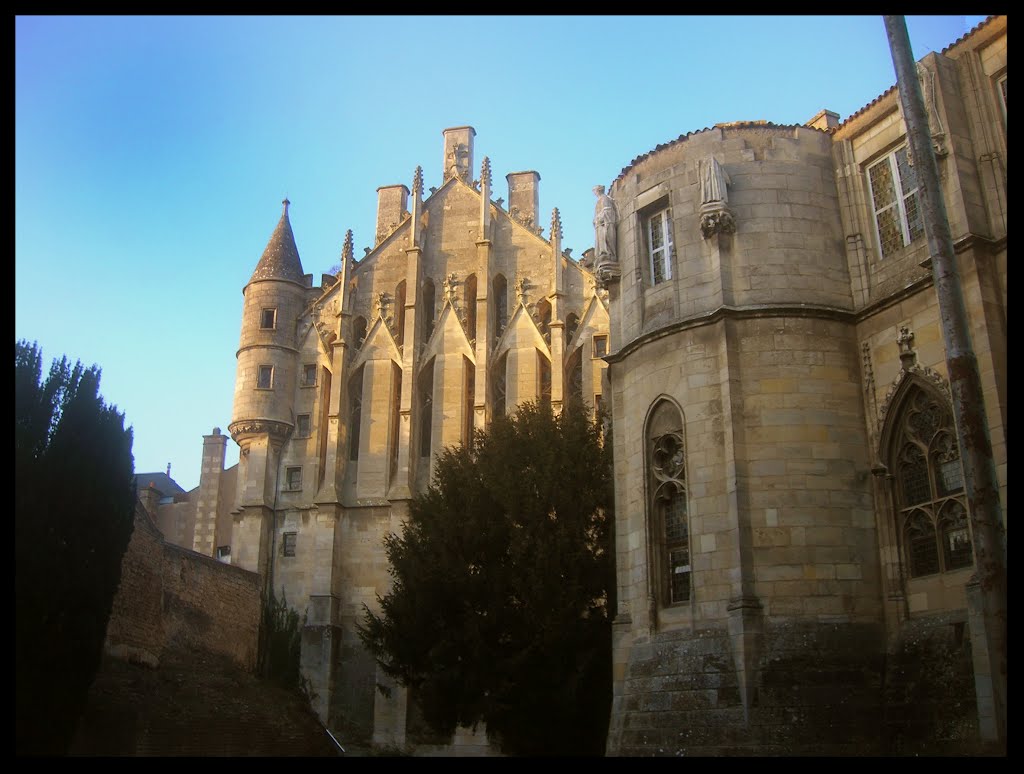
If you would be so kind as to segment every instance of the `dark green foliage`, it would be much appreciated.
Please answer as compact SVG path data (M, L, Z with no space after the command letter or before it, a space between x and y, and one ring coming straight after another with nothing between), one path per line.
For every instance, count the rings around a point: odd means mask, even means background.
M277 600L271 589L264 599L261 612L260 643L257 670L261 676L271 680L286 688L301 690L305 688L300 666L302 624L298 612L288 605L283 592L281 600Z
M132 533L135 502L131 429L124 427L124 415L105 403L99 393L100 371L96 366L86 369L78 362L72 368L65 358L53 362L45 382L42 378L42 354L36 344L18 341L15 354L16 644L17 754L64 754L68 748L89 689L98 669L112 603L120 579L121 561Z
M366 610L360 636L386 672L411 689L428 725L448 736L458 727L485 723L489 736L509 755L603 755L611 696L610 623L614 570L611 542L612 479L609 450L602 443L600 427L580 404L568 405L555 417L548 405L526 404L511 417L498 416L487 431L476 433L472 448L447 448L438 459L431 487L412 501L403 533L388 536L385 545L393 579L393 590L380 600L381 616Z

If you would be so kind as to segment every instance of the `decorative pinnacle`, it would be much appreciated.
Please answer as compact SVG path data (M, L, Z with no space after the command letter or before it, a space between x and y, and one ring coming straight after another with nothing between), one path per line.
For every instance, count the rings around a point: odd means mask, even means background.
M423 191L423 183L422 170L421 166L417 166L414 173L413 184L413 194L418 197L422 197Z
M562 237L562 227L560 219L560 214L557 207L553 209L552 216L550 234L552 239L556 238L561 239Z
M353 233L350 228L345 234L345 238L343 243L342 256L343 261L347 261L351 262L353 259Z
M489 158L484 156L481 169L481 176L480 178L482 183L486 183L487 187L490 188L492 182Z
M286 198L282 200L282 202L284 209L284 214L287 215L290 202L288 198L286 196Z

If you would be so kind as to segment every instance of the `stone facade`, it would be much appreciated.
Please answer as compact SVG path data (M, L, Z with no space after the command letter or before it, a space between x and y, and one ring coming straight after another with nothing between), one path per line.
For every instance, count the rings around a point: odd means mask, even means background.
M232 515L231 562L258 573L306 617L301 660L320 716L345 739L405 746L408 704L404 691L390 684L357 639L365 605L374 608L391 583L382 539L400 528L411 497L429 484L434 458L442 448L464 442L495 415L526 401L548 401L557 410L572 392L594 405L600 400L605 363L594 351L608 340L608 295L592 272L562 252L559 213L554 209L546 236L538 221L540 175L532 171L508 173L508 211L492 194L489 159L474 167L475 132L471 126L445 129L442 183L424 199L422 169L416 168L411 185L380 186L375 247L355 262L350 232L344 243L341 271L316 287L302 270L286 208L245 290L231 435L241 448ZM483 734L459 733L451 748L467 755L487 749ZM204 446L204 459L224 454L211 435ZM210 541L195 535L196 549L209 551Z
M691 133L634 160L610 187L619 212L620 281L611 288L612 352L609 371L614 429L618 603L614 642L614 700L607 752L614 755L729 755L936 752L991 736L990 689L972 659L984 643L966 594L974 571L937 300L896 88L840 124L827 110L800 127L741 121ZM1003 508L1006 494L1006 409L1005 18L993 18L941 54L928 54L919 65L982 383ZM724 172L709 183L713 160Z
M223 438L217 430L204 440L204 482L179 515L179 542L207 554L230 533L230 561L258 575L307 616L301 658L321 718L344 738L403 746L413 738L407 696L381 674L359 643L355 625L390 585L382 538L400 527L412 495L428 485L435 453L523 401L541 398L558 407L571 391L611 409L616 489L617 601L609 755L706 755L928 753L992 737L991 693L971 578L974 572L936 295L896 87L845 120L825 109L801 126L739 121L687 134L633 160L608 189L616 210L613 245L576 263L561 248L558 210L542 234L536 171L508 172L508 209L492 198L490 161L474 164L475 130L465 126L444 130L442 182L425 199L419 167L411 182L380 187L374 247L356 262L348 232L338 275L325 275L317 288L302 270L286 209L245 289L231 435L240 448L239 468L223 472ZM948 48L918 63L983 388L1004 516L1006 503L1006 18L994 16ZM449 750L486 751L485 739L460 733Z

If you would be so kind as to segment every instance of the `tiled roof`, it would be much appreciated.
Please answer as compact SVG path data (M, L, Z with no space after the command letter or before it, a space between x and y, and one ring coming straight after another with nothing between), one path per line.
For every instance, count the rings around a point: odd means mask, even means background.
M897 85L893 84L884 92L861 108L850 115L830 131L834 132L841 128L855 118L863 114L869 110L897 89ZM945 54L953 48L973 35L979 30L991 22L996 16L989 16L954 42L944 48L941 53Z
M957 45L971 36L983 27L989 24L997 16L990 15L977 25L955 41L943 49L941 53L944 54Z
M759 119L758 121L743 121L719 123L714 126L692 131L682 135L677 138L666 143L657 145L654 149L638 156L622 169L612 185L627 174L630 169L655 153L674 146L686 140L691 136L709 131L713 128L731 129L740 128L780 128L787 129L800 127L805 128L811 128L801 124L777 124Z
M186 494L185 490L179 485L165 472L157 472L155 473L142 473L136 474L135 479L136 491L139 492L149 488L151 486L164 495Z
M279 221L249 282L270 279L279 279L292 281L301 285L305 285L305 278L288 215L289 200L285 199L283 212Z

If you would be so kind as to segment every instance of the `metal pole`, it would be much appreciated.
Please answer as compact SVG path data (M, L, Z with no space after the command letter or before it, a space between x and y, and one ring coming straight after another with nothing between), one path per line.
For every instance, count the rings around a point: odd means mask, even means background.
M977 658L974 666L980 719L991 713L992 722L981 722L982 740L1006 745L1007 632L1007 577L1003 519L979 372L971 341L951 232L939 182L938 165L931 142L924 104L904 16L884 16L914 167L916 171L924 221L938 302L966 493L970 511L976 572L970 583L978 583L982 602L987 663L979 673ZM990 690L984 684L990 677Z

